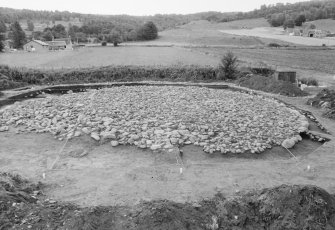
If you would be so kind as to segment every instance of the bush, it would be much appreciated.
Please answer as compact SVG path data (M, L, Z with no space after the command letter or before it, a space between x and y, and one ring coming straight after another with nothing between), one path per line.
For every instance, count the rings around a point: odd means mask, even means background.
M281 45L277 43L270 43L269 42L268 47L275 47L276 48L281 47Z
M319 84L317 80L313 78L303 78L299 80L301 81L300 82L303 84L310 86L318 86Z
M269 65L264 62L258 62L257 64L253 64L255 65L249 67L250 72L257 75L261 75L267 77L271 76L275 73L275 69L273 68Z
M228 79L230 80L234 80L237 78L238 72L238 59L230 50L227 54L222 57L221 62L219 66L220 73L219 74L219 78L220 80L224 80Z
M146 23L141 27L137 30L137 39L140 40L153 40L157 38L158 36L158 30L156 26L153 22L150 21Z
M104 41L100 44L103 46L107 46L107 42L105 41Z

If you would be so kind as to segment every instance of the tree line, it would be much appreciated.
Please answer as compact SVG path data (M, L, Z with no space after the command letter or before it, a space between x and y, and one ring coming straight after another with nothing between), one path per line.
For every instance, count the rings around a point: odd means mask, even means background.
M63 21L70 22L74 19L78 19L84 25L109 23L123 31L130 31L135 29L147 21L151 21L156 25L158 30L160 31L188 23L195 20L205 20L217 22L224 22L243 19L258 18L262 17L267 18L270 24L274 26L283 26L286 19L296 20L299 16L304 15L307 21L311 21L320 19L335 18L335 0L314 0L288 4L280 3L267 5L263 5L259 8L249 12L236 12L226 13L211 11L184 15L176 14L158 14L150 16L109 15L111 16L75 13L66 11L40 11L23 9L22 10L0 7L0 21L10 24L16 21L26 20L31 21L37 21L54 24L58 21Z
M58 38L66 38L70 37L74 42L88 42L88 37L92 36L99 42L111 42L116 46L123 41L148 40L152 40L158 38L158 30L155 24L150 21L127 33L113 26L113 24L105 23L102 25L98 23L91 23L80 27L73 25L71 25L67 28L61 24L54 25L53 27L48 27L41 31L34 31L34 25L32 21L27 21L28 26L28 30L32 31L32 34L28 39L19 22L16 21L7 28L6 24L0 21L0 51L2 51L4 47L3 41L7 38L11 40L14 48L22 48L26 41L32 39L47 41L51 41Z
M311 1L300 2L292 4L288 3L286 4L280 3L269 5L262 5L260 8L253 11L241 14L241 18L256 18L263 17L267 19L271 26L277 27L280 26L292 27L293 25L300 26L303 22L308 21L312 21L322 19L335 19L335 1L331 0L326 0L318 1L315 0Z
M280 3L267 5L263 5L258 9L246 13L240 12L225 13L217 12L206 12L184 15L172 14L166 15L158 14L151 16L139 16L119 15L109 16L86 14L74 13L66 11L46 11L22 10L0 7L0 39L4 40L8 37L15 35L20 35L18 41L22 41L23 35L17 24L14 27L14 23L26 20L28 30L33 32L32 38L48 41L57 38L69 36L75 41L82 42L86 42L89 38L94 37L101 41L117 43L124 41L149 40L157 37L157 31L173 28L177 26L185 24L195 20L206 20L214 22L226 22L236 20L256 18L262 17L267 19L271 26L277 27L280 26L289 27L300 26L306 21L311 21L321 19L335 18L335 0L324 0L320 1L314 0L289 4ZM42 31L34 31L34 21L44 22L48 26ZM61 21L70 22L67 29L61 24L57 24L57 21ZM70 24L75 20L79 20L81 26Z
M70 22L77 18L82 24L89 24L93 22L107 22L119 27L125 27L129 29L139 28L138 27L148 21L150 21L154 23L159 31L168 29L188 23L195 20L204 20L218 17L222 18L222 17L231 15L233 13L211 12L203 12L185 15L179 14L157 14L150 16L141 16L119 15L104 15L84 14L65 11L43 11L23 9L22 10L2 7L0 7L0 20L8 24L18 21L26 20L43 22L47 24L56 24L57 21L61 21Z

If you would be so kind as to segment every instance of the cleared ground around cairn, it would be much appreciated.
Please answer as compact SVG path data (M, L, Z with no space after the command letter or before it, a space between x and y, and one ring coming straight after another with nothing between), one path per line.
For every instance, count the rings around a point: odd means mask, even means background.
M193 145L189 145L183 148L184 154L181 160L175 148L173 152L161 151L142 150L136 147L124 146L112 147L108 142L102 145L85 134L70 140L60 154L64 141L60 142L48 134L27 133L21 125L16 128L10 127L10 132L0 132L1 145L0 152L0 165L3 171L18 173L25 176L34 181L42 181L48 185L46 192L47 196L58 200L69 201L85 206L125 204L132 205L140 200L167 199L180 202L200 200L205 197L212 197L218 190L227 195L232 195L237 191L249 190L284 184L314 184L322 187L331 192L335 190L330 181L335 179L332 175L334 156L330 154L332 146L327 143L319 149L320 145L310 141L306 141L296 145L292 151L298 158L298 163L284 148L276 147L261 154L247 154L236 157L224 157L220 154L209 155L203 152L202 148ZM64 98L70 98L77 95L71 93ZM48 99L36 100L37 105L42 101L47 101ZM35 113L29 120L35 120ZM17 130L21 130L20 134L16 134ZM179 172L183 167L183 174ZM312 166L307 170L308 165Z
M41 181L47 185L45 192L47 197L61 201L69 201L84 206L109 205L123 204L132 205L142 200L166 199L179 202L196 201L212 196L219 191L226 195L233 195L238 191L247 191L285 184L313 184L324 188L330 192L335 192L335 188L332 182L335 178L333 171L334 167L335 157L331 152L333 147L328 143L313 152L318 146L310 142L303 144L299 144L291 151L297 156L298 161L294 160L287 151L279 147L253 158L227 158L218 153L211 157L202 151L201 147L189 146L184 148L183 164L178 164L174 153L156 153L149 150L141 150L135 147L123 146L112 148L109 144L99 145L89 137L82 137L70 140L53 169L48 171L49 166L55 161L64 142L57 141L50 134L17 134L13 131L0 133L1 144L0 153L0 166L3 171L17 173L36 182ZM88 151L84 157L77 157L84 151ZM180 174L180 167L183 167L183 174ZM312 167L307 171L308 165ZM46 179L42 178L44 172Z

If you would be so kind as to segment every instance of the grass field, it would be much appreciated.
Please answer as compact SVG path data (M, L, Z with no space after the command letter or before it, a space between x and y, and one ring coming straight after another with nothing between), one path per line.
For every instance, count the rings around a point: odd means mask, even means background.
M309 23L314 23L312 24L316 25L316 28L319 29L332 32L333 33L335 33L335 20L331 19L323 19L321 20L312 21Z
M217 65L219 60L216 58L204 54L191 52L184 49L172 47L94 47L89 48L84 48L74 51L60 51L56 52L34 53L19 52L15 53L6 53L0 55L0 63L11 66L19 66L37 68L62 68L85 67L99 66L116 65L178 65Z
M224 30L241 29L245 28L252 29L250 28L270 26L265 19L251 19L249 20L243 20L235 21L224 23L212 23L205 20L192 22L188 24L179 27L175 29L171 30L164 31L159 34L160 38L155 42L176 43L182 44L203 45L216 45L237 47L242 46L263 46L268 44L272 42L276 42L282 44L288 44L287 42L283 42L279 40L273 39L262 38L224 34L219 31Z
M259 27L261 28L245 29L223 30L219 30L223 33L224 33L237 36L247 36L256 38L269 39L273 39L280 40L284 42L307 46L321 46L324 44L327 46L335 46L335 39L327 38L320 39L318 38L313 38L297 36L290 36L286 34L283 33L283 28Z
M62 68L85 67L115 65L196 65L208 65L217 66L221 57L230 49L237 55L244 65L256 65L263 62L277 68L281 68L297 71L299 77L315 77L327 83L334 84L335 67L334 63L335 57L335 50L316 48L304 48L294 49L290 48L274 49L267 48L269 43L274 42L281 44L289 44L275 39L259 38L251 36L240 36L219 32L234 29L238 31L262 31L267 34L285 37L278 32L280 28L270 28L265 19L253 19L251 20L243 20L224 23L213 23L206 21L196 21L172 30L163 31L159 35L159 39L153 41L132 43L125 43L118 47L88 47L71 52L64 51L58 52L36 53L25 53L21 52L0 54L0 63L12 66L21 66L37 68ZM325 20L321 20L317 22L329 25L333 21ZM315 39L305 38L313 41L322 42L324 39ZM300 36L293 39L302 39ZM179 46L185 46L189 48L182 48ZM284 36L291 39L291 36ZM167 45L171 47L162 47Z
M193 48L193 52L199 52L218 57L218 58L222 56L230 50L240 59L243 65L256 65L264 63L278 69L287 69L297 71L299 77L313 77L330 84L335 84L335 67L334 63L335 57L335 50L319 49L273 49L269 48L257 49L251 49L245 48L241 49L213 48Z

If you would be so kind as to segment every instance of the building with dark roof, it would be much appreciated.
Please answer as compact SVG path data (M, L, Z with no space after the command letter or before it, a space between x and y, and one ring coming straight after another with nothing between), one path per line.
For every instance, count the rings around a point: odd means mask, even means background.
M61 38L57 39L53 39L53 41L48 42L49 46L49 50L73 50L73 46L72 42L70 38Z

